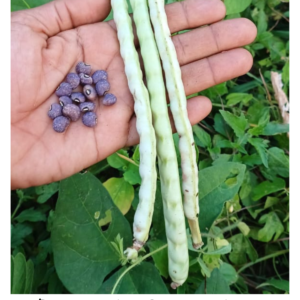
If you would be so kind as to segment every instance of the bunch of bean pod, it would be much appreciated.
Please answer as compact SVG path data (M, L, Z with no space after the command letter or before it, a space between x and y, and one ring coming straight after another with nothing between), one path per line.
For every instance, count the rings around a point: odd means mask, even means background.
M97 123L97 116L95 112L95 101L98 96L103 96L102 103L107 106L112 105L118 100L112 93L107 93L110 88L107 72L103 70L97 70L91 76L92 70L91 66L83 62L79 62L76 66L76 73L68 73L66 80L59 85L55 92L56 96L58 96L58 102L51 105L47 115L53 120L53 129L57 132L65 132L70 123L79 120L82 112L82 123L88 127L94 127ZM82 93L78 88L82 85Z
M133 11L133 17L135 24L145 71L150 100L156 139L156 145L164 211L165 224L168 247L169 274L172 279L171 287L175 289L184 283L188 275L189 263L187 239L184 215L187 217L192 236L194 248L198 249L202 244L198 218L199 211L198 198L198 173L193 135L187 113L186 98L181 77L181 72L167 22L163 0L130 0ZM147 153L149 159L153 157L155 141L149 134L149 122L151 118L148 114L148 104L149 96L143 82L138 57L134 46L131 20L127 12L127 1L113 0L111 2L114 13L114 20L116 24L121 54L125 64L125 72L127 76L129 87L135 101L135 111L137 119L137 130L140 136L140 173L142 177L139 204L135 214L133 228L134 242L132 247L126 249L125 253L129 259L136 259L139 248L147 241L151 224L154 203L153 194L147 199L141 191L148 189L152 191L156 187L150 174L156 174L155 166L144 158ZM172 136L172 131L169 118L160 58L163 63L171 110L174 120L176 129L180 137L179 146L181 155L182 183L184 198L184 205L182 200L179 174L176 153ZM144 136L148 136L148 148L145 148ZM143 101L144 108L137 109ZM153 25L155 36L152 31L151 21ZM148 2L150 10L150 18L147 3ZM146 179L145 174L148 174L148 183ZM144 123L139 122L144 117ZM144 116L147 111L147 117Z

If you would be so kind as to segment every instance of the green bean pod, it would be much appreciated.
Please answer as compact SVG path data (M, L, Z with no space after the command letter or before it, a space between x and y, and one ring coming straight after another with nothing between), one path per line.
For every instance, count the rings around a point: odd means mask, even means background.
M135 48L131 20L128 14L127 2L124 0L112 0L111 3L114 14L114 19L117 29L117 33L120 46L120 52L124 62L128 85L134 99L134 108L136 116L136 125L138 133L140 137L140 164L139 171L142 179L139 194L139 203L134 218L133 230L134 234L134 243L133 248L137 250L147 241L152 220L154 206L156 187L157 176L156 169L156 146L155 133L152 124L152 118L148 91L143 82L143 77L139 62L138 54Z
M179 148L181 155L182 183L182 188L184 196L184 211L190 227L193 241L193 246L197 249L203 245L198 220L199 211L198 194L198 169L196 159L196 154L192 128L188 117L186 97L181 77L181 70L178 62L174 45L171 38L171 34L168 25L163 0L149 0L150 14L151 19L154 29L156 42L165 73L167 89L170 101L170 106L176 129L179 135Z
M169 274L173 281L171 285L174 288L182 284L186 279L188 275L189 262L185 222L182 201L180 182L176 152L172 136L172 129L170 123L168 112L165 89L159 55L152 30L148 11L147 0L130 0L133 11L133 16L135 23L145 70L148 90L150 95L150 100L157 144L158 163L159 167L164 213L166 233L168 244L168 260Z

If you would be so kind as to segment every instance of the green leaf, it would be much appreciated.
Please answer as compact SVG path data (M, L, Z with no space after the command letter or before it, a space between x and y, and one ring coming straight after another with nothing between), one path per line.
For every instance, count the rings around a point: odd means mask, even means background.
M220 112L226 122L234 131L237 137L242 137L245 133L245 131L248 127L248 122L243 113L239 116L237 116L227 111L220 110Z
M45 213L39 210L35 210L32 206L31 208L23 211L14 219L21 223L27 221L33 222L46 221L46 217Z
M25 9L36 7L41 5L53 1L51 0L11 0L11 11L15 11Z
M11 233L11 247L14 248L15 248L20 245L24 242L24 238L31 234L33 230L31 226L26 223L19 223L14 226L12 226Z
M219 249L217 249L213 251L209 251L204 254L211 255L223 255L231 252L232 248L231 249L231 244L229 244Z
M107 157L107 161L110 166L114 168L119 169L123 167L128 165L129 163L129 162L118 155L116 154L118 153L126 157L128 157L128 153L124 150L122 149Z
M264 242L268 242L272 240L273 236L275 236L273 240L277 240L281 234L284 230L284 228L279 218L276 213L277 212L271 212L267 214L262 216L259 220L259 224L263 224L265 223L264 227L258 231L258 240Z
M13 268L12 272L11 293L14 294L31 294L34 272L34 266L31 260L26 261L26 260L25 256L21 253L20 252L12 259L13 261L12 268Z
M249 138L248 140L251 145L255 148L260 156L261 159L265 167L268 168L268 157L266 149L268 145L269 141L259 138Z
M231 291L229 285L223 276L219 269L214 269L212 272L210 277L204 280L196 291L195 294L231 294Z
M265 104L261 101L257 101L259 102L256 102L250 106L247 112L247 118L250 124L258 124L261 119L266 115L269 113L269 107L265 106Z
M258 125L250 129L249 130L248 132L252 135L257 136L262 134L269 121L270 117L269 112L268 110L265 110L264 113L259 120Z
M100 287L106 275L120 265L118 252L114 249L111 243L118 234L124 239L124 248L130 245L132 239L130 226L125 218L110 198L109 194L98 179L89 172L83 174L76 174L60 182L59 196L54 217L51 238L53 249L55 268L60 279L68 290L72 293L84 293L89 294L96 293ZM98 218L103 219L110 212L112 220L108 227L103 228L98 225Z
M193 128L193 131L196 136L196 138L195 140L197 145L201 147L210 147L212 146L211 142L211 138L210 136L204 129L197 125L195 125L191 128Z
M202 273L207 277L210 277L211 276L211 272L210 270L205 263L199 256L197 259L197 260L201 269Z
M269 159L269 167L270 171L283 177L288 178L289 176L289 158L284 152L282 149L275 147L271 147L273 148L268 149Z
M258 255L250 240L241 233L240 233L231 237L229 240L232 245L232 251L229 255L229 258L231 262L237 265L241 265L247 263L247 256L249 257L251 261L255 261L258 257Z
M168 252L167 248L164 248L164 249L152 255L153 260L156 267L159 271L160 275L166 278L166 280L169 276L168 271ZM150 253L151 252L161 247L166 244L166 242L159 240L152 240L154 241L149 241L147 244L150 249Z
M128 212L131 206L131 204L134 198L134 190L132 186L122 178L111 178L104 182L103 185L106 189L111 197L114 203L119 209L122 213L124 215Z
M257 31L258 34L262 33L266 31L268 27L268 22L267 24L268 19L266 14L265 13L263 9L260 9L258 14Z
M281 279L281 280L276 279L272 278L273 279L266 280L268 281L256 287L259 288L265 286L273 286L278 289L286 292L289 293L289 281Z
M141 184L141 177L139 173L139 167L135 165L131 164L129 164L127 169L124 173L123 175L125 180L130 184L133 185L137 184Z
M233 284L233 283L237 282L238 278L238 275L235 269L232 265L228 264L229 263L222 262L219 269L220 272L227 283L229 285Z
M226 15L228 15L242 12L250 5L252 0L225 0L224 3L226 7Z
M252 200L256 201L260 199L265 196L275 192L283 190L285 187L285 182L284 180L280 178L276 178L273 182L267 181L265 181L256 186L253 190L253 193Z
M59 279L56 273L57 272L55 272L51 274L49 278L48 289L48 294L62 294L63 292L63 285L61 281Z
M40 195L39 196L37 200L38 203L44 203L49 199L58 191L59 186L60 185L56 182L50 184L39 186L35 188L36 194Z
M206 232L208 233L211 226L215 220L220 214L226 201L230 200L238 191L243 181L246 166L239 163L227 162L200 170L199 175L199 196L200 214L199 216L201 232Z
M228 137L231 129L230 128L226 123L221 115L222 114L216 113L214 116L214 127L216 131L226 137Z
M289 132L289 124L283 124L275 122L271 122L266 125L267 126L263 129L262 134L263 135L270 136L280 134Z
M146 262L142 262L141 264L136 266L126 273L117 286L114 294L169 294L168 290L165 285L157 270L153 264ZM110 294L116 282L120 276L127 268L124 267L114 274L106 281L104 283L101 288L98 292L100 294Z
M229 106L233 106L241 102L244 104L248 103L253 97L253 95L252 94L244 93L231 93L226 96L227 104Z

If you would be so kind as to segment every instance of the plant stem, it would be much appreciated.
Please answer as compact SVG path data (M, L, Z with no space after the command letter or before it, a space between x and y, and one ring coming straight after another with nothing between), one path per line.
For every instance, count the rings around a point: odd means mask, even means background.
M279 251L278 252L271 254L256 260L255 262L251 262L247 264L240 268L237 272L238 274L242 272L244 270L253 265L266 260L271 258L279 256L285 254L289 252L289 249L285 250Z
M128 272L137 265L139 264L147 258L158 252L162 250L168 246L166 243L165 245L164 245L153 251L144 256L129 267L122 273L114 285L112 290L111 294L114 294L117 287L119 283L126 273Z
M11 219L12 221L15 216L21 205L23 201L21 200L20 199L12 215L11 214Z

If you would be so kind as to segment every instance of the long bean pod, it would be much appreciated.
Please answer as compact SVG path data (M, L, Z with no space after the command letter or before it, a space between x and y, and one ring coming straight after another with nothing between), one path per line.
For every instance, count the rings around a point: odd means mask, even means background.
M150 100L156 137L159 170L164 211L166 234L168 242L168 260L169 274L173 281L171 285L174 288L182 284L186 279L188 275L189 262L184 213L183 210L177 159L168 112L165 89L159 55L152 30L148 11L147 0L130 0L133 11L133 16L135 23L145 70L148 90L150 95Z
M134 108L136 116L136 125L140 140L140 164L139 171L142 179L139 194L139 203L134 218L133 230L134 232L134 249L138 250L147 240L152 219L155 197L157 175L155 166L156 162L156 146L155 133L152 124L152 118L148 92L143 82L143 77L139 62L138 55L134 45L134 36L133 36L131 20L128 14L127 1L113 0L111 2L114 14L114 19L117 29L117 33L120 46L120 52L125 65L125 71L127 78L129 87L134 99Z
M167 21L163 0L149 0L150 14L151 19L154 29L156 41L165 73L167 89L170 101L170 106L176 129L179 135L179 148L181 155L182 181L182 186L184 197L184 211L190 227L193 241L193 246L197 249L203 245L198 220L199 211L198 194L198 173L192 128L187 113L187 104L186 97L181 77L181 70L177 59L176 52L171 36Z

